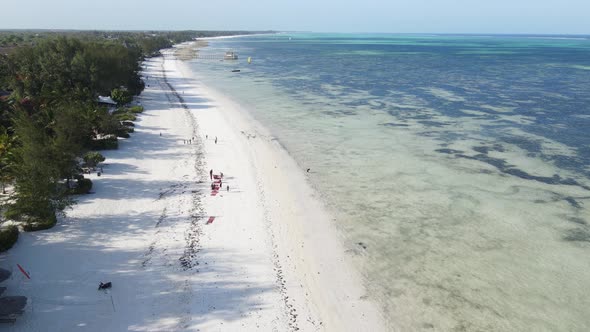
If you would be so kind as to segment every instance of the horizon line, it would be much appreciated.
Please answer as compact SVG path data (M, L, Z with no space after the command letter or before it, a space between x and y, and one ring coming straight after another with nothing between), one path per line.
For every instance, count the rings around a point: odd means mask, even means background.
M193 31L198 32L202 31L217 32L247 32L286 33L306 33L329 34L385 34L408 35L496 35L515 36L519 35L528 36L586 36L590 37L590 33L548 33L500 32L387 32L365 31L344 32L334 31L291 30L255 29L166 29L97 29L75 28L0 28L0 32L8 32L12 31L17 32L35 31L50 32L75 32L79 31L83 32L90 31L119 32L164 32Z

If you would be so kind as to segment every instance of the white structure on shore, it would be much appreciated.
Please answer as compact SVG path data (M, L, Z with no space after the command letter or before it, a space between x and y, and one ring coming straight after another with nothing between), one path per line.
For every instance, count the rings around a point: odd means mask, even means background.
M238 58L238 54L232 51L227 51L224 56L224 60L237 60Z
M99 105L107 106L109 113L111 113L116 110L117 102L116 102L109 96L98 96L98 97L97 101Z

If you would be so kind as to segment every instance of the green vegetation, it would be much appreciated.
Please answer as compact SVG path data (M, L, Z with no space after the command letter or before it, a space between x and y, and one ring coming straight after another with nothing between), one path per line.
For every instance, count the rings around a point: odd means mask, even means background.
M71 191L72 194L87 194L92 188L93 184L91 180L86 178L82 178L77 180L76 186Z
M77 159L83 152L95 148L117 148L116 136L122 134L128 138L128 134L118 120L96 104L97 95L108 95L113 91L121 97L120 102L125 103L131 100L133 94L139 94L144 87L139 75L142 53L139 48L108 40L67 38L59 36L39 40L33 45L18 46L1 62L3 76L0 90L11 91L9 98L1 104L3 119L0 138L0 162L2 184L13 180L14 188L7 211L11 218L27 222L31 226L24 229L39 229L50 227L55 223L55 215L73 203L70 197L70 182L80 171ZM91 186L88 181L78 180L77 192L87 192Z
M33 31L0 31L0 181L3 194L9 194L2 201L5 218L24 222L23 228L28 231L50 228L56 223L56 216L74 203L70 195L88 193L92 187L92 181L83 177L79 157L84 155L84 162L92 167L105 160L101 154L91 150L114 149L118 147L117 137L127 137L134 131L132 122L144 108L140 106L126 106L145 88L140 76L140 63L148 56L158 56L161 49L199 37L239 34L248 32L207 32L187 31L165 32ZM9 248L19 235L15 227L0 233L0 248ZM97 103L98 96L109 96L118 103L119 109L111 114ZM7 184L15 190L6 190Z
M33 223L44 222L54 217L56 212L61 211L71 203L66 194L66 187L60 184L61 174L68 172L70 164L74 162L67 159L71 152L55 150L54 141L56 137L51 137L46 128L46 122L41 119L32 119L26 112L20 111L14 121L14 127L19 143L14 150L15 162L12 168L15 190L11 198L13 199L9 209L12 219L18 219Z
M132 113L124 112L120 113L114 114L115 118L120 121L135 121L136 119L136 115Z
M90 146L91 149L98 150L114 150L118 149L118 142L116 134L111 136L109 136L93 140Z
M112 99L120 105L128 104L132 101L133 97L130 93L130 92L125 89L120 88L116 88L112 90L111 95Z
M105 158L101 153L94 151L90 151L92 152L88 152L84 155L83 159L87 166L92 167L94 167L105 160Z
M38 220L27 222L23 227L24 231L29 232L34 231L45 230L53 227L57 223L57 219L55 215L56 214L49 216L44 220L36 219Z
M33 45L45 39L65 36L85 41L90 40L102 40L113 41L136 47L141 50L142 55L146 57L150 56L159 55L159 50L171 47L172 45L192 40L196 38L238 35L244 35L256 33L271 33L274 31L144 31L140 32L120 31L60 31L38 30L36 31L0 31L0 54L8 51L16 47L26 45Z
M8 133L6 128L0 126L0 177L1 193L6 194L5 184L11 181L12 179L10 168L13 164L12 146L14 139Z
M132 106L127 108L127 111L133 113L142 113L144 110L143 106Z
M7 250L11 248L16 242L18 238L19 233L17 227L13 225L10 226L1 228L0 229L0 252L6 251Z

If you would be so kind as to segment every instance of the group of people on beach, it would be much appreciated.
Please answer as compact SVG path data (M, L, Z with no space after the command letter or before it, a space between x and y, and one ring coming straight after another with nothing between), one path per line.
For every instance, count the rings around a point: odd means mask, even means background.
M216 181L213 181L214 176L212 168L209 173L210 174L210 178L213 182L211 184L211 188L212 190L219 189L221 189L223 184L223 176L224 176L223 172L220 172L219 176L215 175ZM183 140L183 144L192 144L196 141L196 137L190 137L192 138L185 139ZM226 185L226 189L229 193L230 188L229 185ZM216 135L214 141L216 145L218 140L217 136ZM206 139L208 139L208 135L206 135ZM217 184L219 186L217 189ZM160 135L161 137L161 132Z
M183 140L183 144L193 144L194 140L195 142L195 137L194 137L187 139Z
M218 140L216 135L214 141L215 143L216 145ZM208 139L208 135L206 135L206 139Z

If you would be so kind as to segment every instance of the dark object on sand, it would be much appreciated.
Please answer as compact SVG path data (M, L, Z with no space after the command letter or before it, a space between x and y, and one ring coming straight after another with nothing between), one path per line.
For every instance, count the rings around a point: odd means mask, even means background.
M239 69L235 69L230 72L240 72L240 70Z
M110 282L102 283L102 281L99 285L98 290L103 290L110 289L112 287L112 283Z
M22 315L26 306L27 302L27 298L23 296L9 296L0 298L0 323L15 323L17 316Z
M229 185L227 185L227 190L229 193Z
M0 268L0 282L7 280L11 275L12 273L10 271L3 269Z
M307 168L306 172L307 170L308 174L310 172L310 168Z

